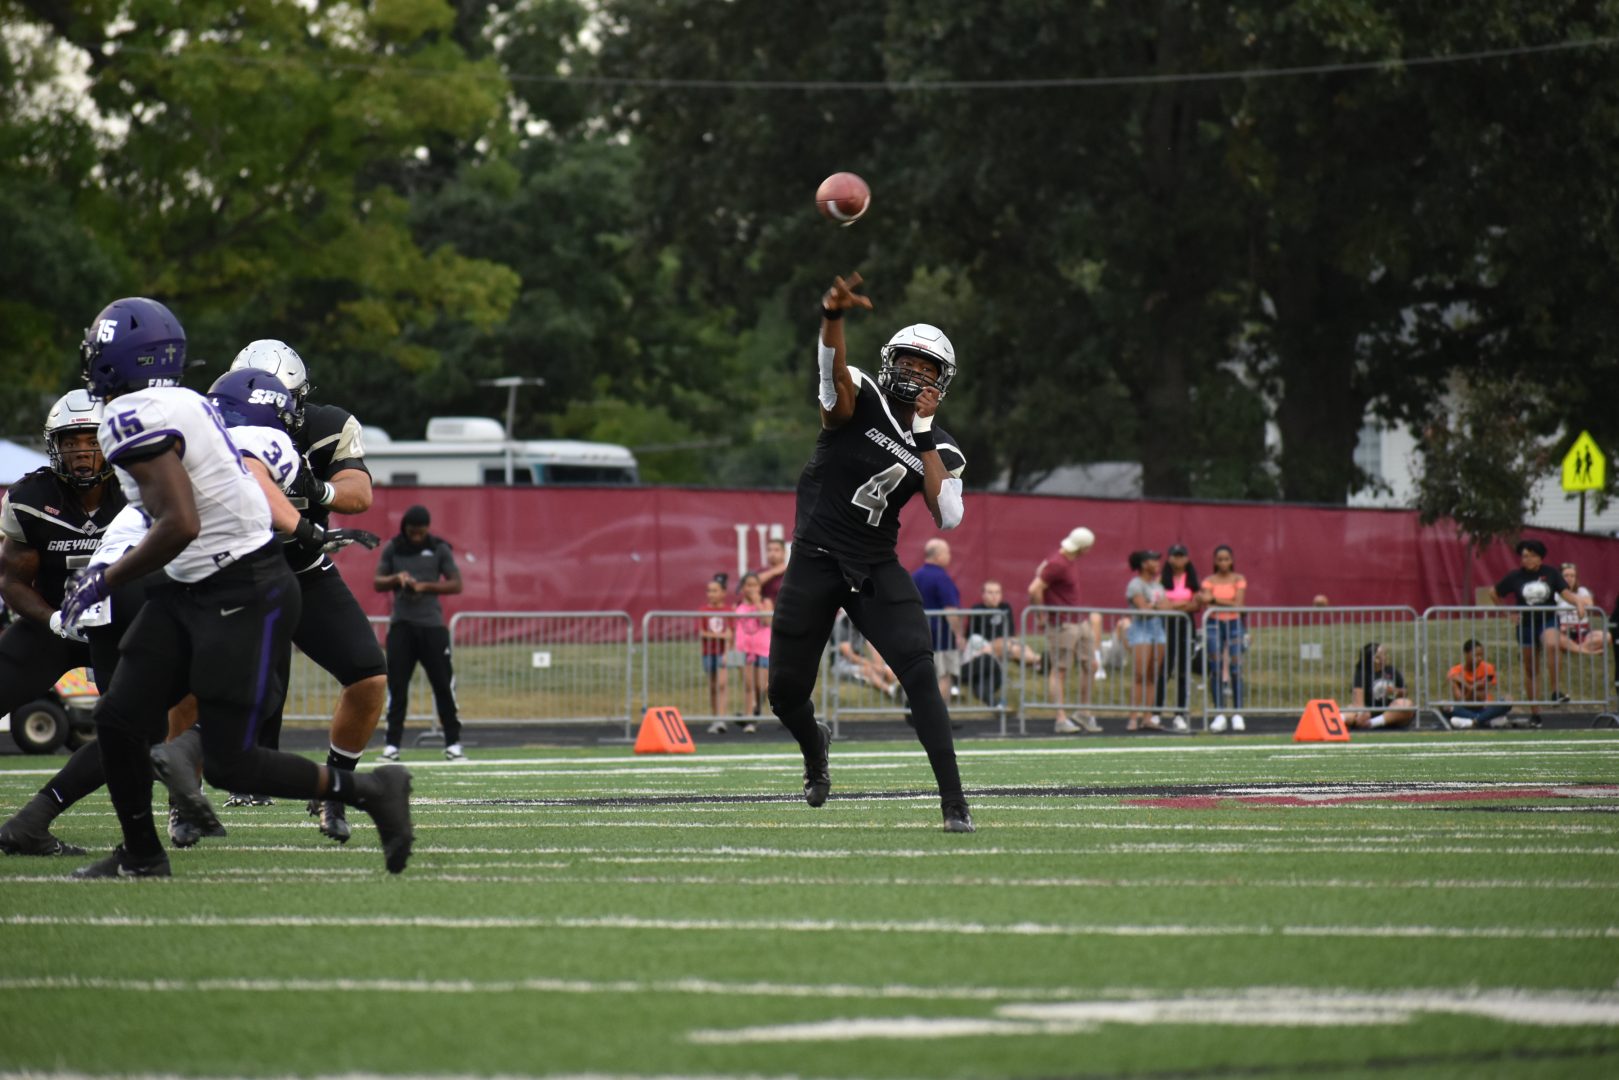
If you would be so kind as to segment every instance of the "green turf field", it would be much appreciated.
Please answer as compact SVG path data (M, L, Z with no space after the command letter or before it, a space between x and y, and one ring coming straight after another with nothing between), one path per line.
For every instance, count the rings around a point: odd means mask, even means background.
M222 811L231 836L173 856L173 881L74 883L59 879L80 860L0 859L0 1075L797 1077L1342 1076L1616 1076L1619 1064L1619 739L1612 732L1370 737L1327 748L1254 738L967 742L960 747L979 833L943 835L925 761L912 743L835 744L833 801L817 812L797 801L797 753L778 739L702 744L692 758L633 758L626 749L485 751L468 767L416 755L418 849L404 877L387 877L368 823L345 849L321 839L297 805ZM103 850L115 841L115 821L100 794L58 822L62 836ZM0 758L0 804L14 809L61 759Z

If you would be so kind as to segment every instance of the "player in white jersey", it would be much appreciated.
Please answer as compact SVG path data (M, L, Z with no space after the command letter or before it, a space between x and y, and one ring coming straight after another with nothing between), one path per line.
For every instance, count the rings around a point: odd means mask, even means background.
M323 560L326 553L354 542L373 549L381 542L374 533L357 529L325 529L301 515L290 499L300 481L302 460L284 422L292 404L291 395L274 375L259 370L239 370L223 374L209 390L208 400L225 423L231 440L248 472L255 478L268 503L273 527L286 543L297 543L319 553ZM206 826L208 815L200 813L203 796L192 782L204 758L200 733L194 728L174 735L164 752L170 759L182 791L173 792L179 802L199 807L199 818ZM197 828L193 822L176 822L171 814L170 835L181 847L180 835L190 839ZM254 805L273 801L247 792L235 792L227 805ZM261 725L257 744L275 750L278 746ZM346 820L338 814L344 843L350 837ZM260 718L262 726L278 719L277 711ZM276 672L274 678L285 684L285 670ZM309 618L312 613L304 606L299 619Z
M63 622L72 625L111 590L161 567L169 579L153 589L121 644L118 668L95 713L108 787L125 839L110 856L75 872L87 878L169 876L169 863L153 824L151 799L154 768L181 798L165 746L149 747L163 708L189 690L196 695L207 779L218 788L298 798L334 798L366 810L376 822L390 873L404 870L412 843L408 771L385 767L365 776L336 772L297 756L257 747L254 730L267 711L278 708L285 689L273 675L299 613L299 591L271 530L270 507L257 482L243 465L218 413L202 396L179 385L185 364L185 335L178 321L162 303L131 297L108 305L91 324L80 352L90 394L106 401L106 417L97 436L126 493L150 523L145 537L111 565L90 567L72 585L62 603Z

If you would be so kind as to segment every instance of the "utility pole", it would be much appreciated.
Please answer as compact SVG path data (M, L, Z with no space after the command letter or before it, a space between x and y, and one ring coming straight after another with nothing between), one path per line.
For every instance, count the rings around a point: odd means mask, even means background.
M514 480L515 422L515 410L518 388L522 386L545 386L545 380L539 377L503 376L491 379L478 380L478 385L506 388L508 392L506 409L504 455L505 485L511 486Z

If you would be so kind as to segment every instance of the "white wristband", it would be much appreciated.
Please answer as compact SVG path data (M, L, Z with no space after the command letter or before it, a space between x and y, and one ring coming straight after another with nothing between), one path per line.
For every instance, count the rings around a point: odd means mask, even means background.
M930 431L933 424L934 415L923 416L918 414L913 416L912 429L913 433L917 433Z

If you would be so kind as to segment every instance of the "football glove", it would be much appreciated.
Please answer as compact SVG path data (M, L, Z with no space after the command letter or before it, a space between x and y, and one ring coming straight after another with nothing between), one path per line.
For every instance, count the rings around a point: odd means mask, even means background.
M61 611L56 611L51 614L49 626L52 632L64 639L83 643L87 641L81 628L74 624L66 622Z
M375 549L380 543L380 536L366 530L349 528L327 529L307 519L301 519L293 534L295 539L302 543L318 546L325 552L332 552L357 542L368 549Z
M324 533L323 551L330 552L357 543L369 550L377 548L380 542L380 536L367 530L352 528L326 529Z
M84 570L67 587L59 614L63 625L73 626L89 608L106 597L108 590L105 580L106 565L94 565Z

